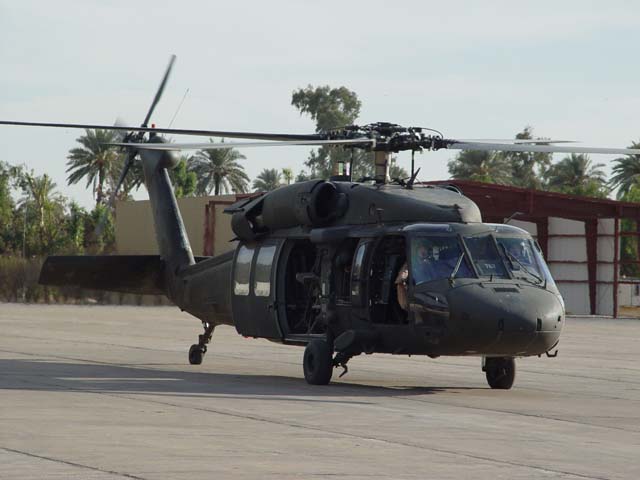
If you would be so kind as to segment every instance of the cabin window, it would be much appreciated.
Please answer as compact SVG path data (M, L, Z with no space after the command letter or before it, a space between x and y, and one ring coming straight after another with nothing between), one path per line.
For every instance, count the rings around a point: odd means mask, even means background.
M254 292L255 296L264 297L268 297L270 294L271 276L271 272L276 249L276 245L272 245L268 246L262 246L258 253L255 266L254 283Z
M250 277L252 258L253 260L254 249L243 245L239 250L236 259L234 282L234 295L249 296L249 291Z
M352 296L356 296L360 295L360 282L362 279L362 271L365 254L368 243L362 243L358 248L355 255L355 259L353 268L352 273L352 288L351 292Z

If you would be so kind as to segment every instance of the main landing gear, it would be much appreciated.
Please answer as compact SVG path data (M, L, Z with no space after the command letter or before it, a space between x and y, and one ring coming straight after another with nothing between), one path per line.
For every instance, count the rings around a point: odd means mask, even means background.
M486 374L487 381L492 389L509 389L513 386L516 371L515 360L513 357L488 357L483 359L483 365L482 369Z
M342 367L344 371L340 374L340 378L348 372L347 363L354 355L353 352L338 351L333 357L334 344L328 340L324 339L313 339L306 346L303 359L303 367L305 379L309 384L316 385L327 385L331 379L334 367Z
M331 344L327 341L323 339L313 339L306 345L303 360L303 367L305 379L309 384L316 385L325 385L329 383L331 379L333 370L333 349Z
M195 365L200 365L207 350L207 344L210 342L215 326L214 324L207 322L202 322L204 330L203 334L199 335L197 344L194 344L190 347L188 356L190 364Z

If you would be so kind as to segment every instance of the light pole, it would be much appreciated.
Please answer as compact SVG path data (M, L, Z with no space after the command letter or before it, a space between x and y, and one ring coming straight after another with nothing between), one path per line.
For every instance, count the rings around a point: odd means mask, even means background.
M22 246L23 268L23 279L22 298L22 302L26 304L26 296L27 270L26 247L26 239L27 217L28 203L30 196L28 189L26 190L27 197L24 203L24 213ZM25 172L26 172L27 167L26 163L23 163L23 167Z

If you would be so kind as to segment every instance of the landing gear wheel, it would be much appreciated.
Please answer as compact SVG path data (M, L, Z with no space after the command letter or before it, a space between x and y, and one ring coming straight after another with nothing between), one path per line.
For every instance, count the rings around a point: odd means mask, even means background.
M303 363L304 374L306 382L313 385L326 385L330 382L333 370L333 350L330 344L324 340L315 339L307 344L304 352Z
M197 344L194 344L190 347L188 356L189 358L189 363L193 365L199 365L202 363L203 359L206 349L201 346Z
M189 363L193 365L199 365L202 363L204 355L207 351L207 344L210 343L211 339L215 326L215 324L203 321L204 333L198 336L198 343L191 346L188 353Z
M487 381L492 389L509 389L513 386L516 371L515 360L513 357L492 357L490 358L486 358L484 368L486 375Z

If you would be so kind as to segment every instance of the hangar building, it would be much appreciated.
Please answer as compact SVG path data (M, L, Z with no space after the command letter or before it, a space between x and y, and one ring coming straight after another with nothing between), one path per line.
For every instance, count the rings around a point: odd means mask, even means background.
M502 223L507 221L528 231L537 239L565 301L567 312L574 314L593 314L617 316L621 306L640 305L640 284L637 280L620 278L620 245L620 236L639 236L640 228L622 232L620 227L621 219L630 219L640 226L640 204L623 202L468 181L457 180L442 182L427 182L433 185L454 185L479 205L485 223ZM218 255L234 248L229 216L223 213L224 209L237 199L234 195L183 198L178 200L191 243L194 255ZM118 254L158 254L149 201L129 201L116 203L116 243Z

